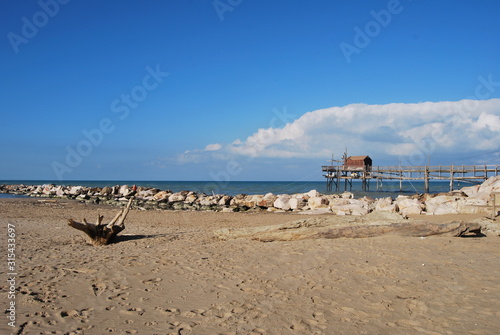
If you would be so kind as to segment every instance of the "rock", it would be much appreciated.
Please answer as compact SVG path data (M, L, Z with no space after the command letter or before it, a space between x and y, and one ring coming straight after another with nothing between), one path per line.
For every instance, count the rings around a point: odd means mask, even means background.
M102 187L101 193L100 191L101 195L105 196L112 195L113 190L112 189L112 188L107 186L103 188Z
M170 195L168 199L169 202L180 202L185 200L186 199L186 195L182 194L182 192L178 192Z
M65 190L63 186L60 186L56 188L56 193L55 191L56 196L60 197L64 197L65 195Z
M227 195L224 195L219 199L218 204L220 206L226 206L230 205L230 204L232 197Z
M245 200L247 195L245 194L238 194L232 198L230 202L230 206L234 206L241 207L245 205L246 200Z
M321 195L318 191L314 190L312 190L308 192L307 191L306 195L311 198L316 197L320 197Z
M473 185L475 186L464 187L459 190L464 193L469 197L471 197L477 194L480 187L480 185Z
M329 204L329 200L325 197L320 196L318 197L310 197L308 200L308 206L312 209L323 208L327 208Z
M245 197L244 206L251 208L259 206L258 205L262 200L264 196L262 195L249 195Z
M500 175L498 176L491 177L481 184L478 190L478 192L496 192L500 191Z
M257 205L264 208L269 208L274 206L274 202L276 201L277 197L277 196L272 193L267 193Z
M81 186L72 186L69 191L69 194L72 195L79 195L81 192L83 187Z
M444 195L439 195L432 197L427 198L425 201L425 206L427 214L431 215L454 214L458 214L457 203L458 199L464 199L461 197L451 195L447 195L443 194Z
M128 196L131 192L131 191L128 186L129 185L122 185L119 189L118 194L124 197Z
M290 209L295 210L300 210L307 206L308 204L307 200L303 197L302 196L298 196L296 197L292 197L289 201Z
M153 196L155 200L160 201L162 201L168 199L171 194L165 191L160 191Z
M189 204L193 204L198 198L198 196L193 192L189 192L191 193L187 194L184 200L184 203Z
M284 210L290 210L291 207L289 203L291 196L287 194L280 194L282 195L278 195L278 196L274 202L273 207Z
M434 215L456 214L460 214L455 203L455 205L451 203L447 203L439 205L437 208L435 208L432 213ZM429 212L426 213L430 214Z
M350 192L344 192L341 194L341 198L346 199L354 199L354 194Z
M53 186L54 185L50 185L46 184L41 186L43 187L42 188L41 193L47 195L51 195L55 194L55 190Z
M218 199L217 201L216 197L212 196L200 196L198 199L197 203L201 205L202 206L210 207L217 204Z
M367 201L363 199L335 199L330 203L331 207L330 208L333 213L337 215L363 215L368 214L371 210L369 205Z
M481 214L479 213L487 214L491 214L492 208L488 206L488 201L482 199L470 198L466 198L461 200L457 204L457 209L460 214Z
M399 210L399 213L405 217L409 215L417 214L421 214L423 210L424 207L422 203L417 199L412 199L408 197L404 196L398 196L398 197L395 202Z
M153 198L155 194L159 193L158 192L158 190L152 189L147 189L140 187L142 188L138 188L136 196L138 198Z
M490 201L492 192L500 192L500 175L498 176L491 177L484 182L478 187L477 192L474 192L474 189L468 188L460 189L465 193L472 198L480 199L486 201Z
M396 212L397 210L396 204L393 203L393 199L391 197L387 197L385 198L379 198L379 199L375 201L375 211L377 211Z

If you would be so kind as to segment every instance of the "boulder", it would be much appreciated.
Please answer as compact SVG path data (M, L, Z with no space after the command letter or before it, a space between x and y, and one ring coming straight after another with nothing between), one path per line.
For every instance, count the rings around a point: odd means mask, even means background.
M291 208L289 201L290 201L291 197L290 195L286 194L280 194L282 195L278 195L278 196L274 202L273 206L278 209L286 210L290 210Z
M168 199L171 194L165 191L160 191L153 196L156 201L162 201Z
M312 190L308 192L307 191L306 195L311 198L316 197L320 197L321 195L318 191L314 190Z
M65 195L65 191L66 191L64 187L62 186L60 186L56 188L56 196L60 197L64 197Z
M310 208L311 209L323 208L327 208L329 204L329 202L328 198L321 196L317 196L319 197L310 197L308 200L308 205Z
M193 192L191 192L187 194L184 200L184 203L189 204L193 204L198 198L197 194Z
M119 189L118 194L122 196L122 197L126 197L127 196L132 192L128 185L122 185Z
M393 212L397 212L397 207L392 198L390 197L387 197L383 198L379 198L379 199L375 201L375 205L374 210L377 211Z
M272 193L267 193L260 201L257 205L264 208L269 208L274 206L274 204L275 200L276 202L277 196Z
M424 207L420 200L416 199L414 199L404 196L398 196L395 202L399 210L399 213L405 217L409 215L416 214L421 214L424 208Z
M488 201L482 199L474 198L467 198L460 200L457 204L457 209L460 214L491 214L492 208L488 206Z
M305 208L308 204L307 200L302 196L295 196L297 197L292 197L289 201L290 209L295 210L301 210Z
M72 186L69 191L69 194L72 195L79 195L82 191L83 187L81 186Z
M218 205L221 206L226 206L230 205L230 204L232 197L227 195L223 195L218 201Z
M340 196L342 197L340 198L347 199L354 199L354 194L350 192L343 192Z
M500 174L499 176L491 177L481 184L477 190L477 193L472 192L472 194L468 196L471 197L478 199L481 199L485 201L490 201L492 192L500 192ZM468 189L463 192L466 193L471 191Z
M337 199L330 202L331 207L330 208L333 213L337 215L366 215L371 211L369 203L364 199Z
M425 199L425 206L427 214L432 215L455 214L459 214L458 207L458 201L466 197L455 196L457 195L441 194L443 195L439 195Z
M185 200L186 199L186 195L181 192L177 192L172 194L171 194L168 199L169 202L180 202Z
M480 185L473 185L475 186L464 187L459 190L468 196L468 197L472 197L477 194L480 187Z
M104 196L111 195L113 191L111 187L105 186L107 187L102 188L100 194Z
M245 206L246 199L247 195L245 194L238 194L232 198L230 202L230 206L242 207Z
M218 201L216 197L212 195L210 196L202 195L204 196L199 196L197 202L199 204L202 206L210 207L217 204L217 200Z
M259 203L263 200L264 196L262 195L249 195L245 197L244 202L244 206L251 208L256 207L257 207Z

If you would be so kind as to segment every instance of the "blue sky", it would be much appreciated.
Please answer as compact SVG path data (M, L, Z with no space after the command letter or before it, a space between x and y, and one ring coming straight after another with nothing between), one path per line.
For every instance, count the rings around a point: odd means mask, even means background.
M338 159L346 147L351 155L369 154L377 165L417 165L428 159L434 164L500 164L498 145L500 138L500 40L500 3L496 1L402 1L185 0L134 1L28 0L1 2L1 86L0 179L127 180L322 180L320 167L334 154Z

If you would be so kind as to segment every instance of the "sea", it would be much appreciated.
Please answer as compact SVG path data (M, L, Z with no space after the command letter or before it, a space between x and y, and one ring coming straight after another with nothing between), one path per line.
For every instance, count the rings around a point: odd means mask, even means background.
M122 185L134 185L178 192L185 190L208 194L224 194L233 196L240 194L250 195L271 193L276 194L286 194L305 193L311 190L316 190L323 194L338 194L343 193L344 189L353 193L357 199L365 196L373 198L394 197L401 195L411 195L424 192L424 181L403 181L400 188L400 181L384 181L377 184L375 180L369 182L367 191L362 191L362 184L360 180L353 180L352 186L341 181L339 188L328 191L325 181L228 181L224 182L210 181L145 181L123 180L118 181L90 180L57 181L51 180L0 180L0 184L13 184L36 185L49 184L75 186L100 187ZM435 193L450 192L450 181L429 181L429 193ZM453 186L454 190L473 184L455 182ZM0 194L0 197L14 197L9 194Z

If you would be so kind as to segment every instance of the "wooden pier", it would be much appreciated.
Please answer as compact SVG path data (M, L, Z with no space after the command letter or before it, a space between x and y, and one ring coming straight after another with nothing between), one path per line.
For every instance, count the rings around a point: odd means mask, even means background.
M381 186L383 180L399 180L399 187L401 192L403 185L403 181L424 181L424 192L429 193L429 182L432 180L449 180L450 184L450 191L452 191L455 182L459 182L480 183L492 176L497 176L500 171L500 165L470 165L428 166L398 166L374 167L368 164L356 166L347 163L351 157L344 159L344 164L340 165L334 165L322 166L322 171L325 172L326 184L328 191L339 191L341 182L344 181L344 191L352 190L352 180L362 180L362 191L369 191L370 180L374 179L377 183L377 191ZM361 158L369 156L356 156L353 158Z

